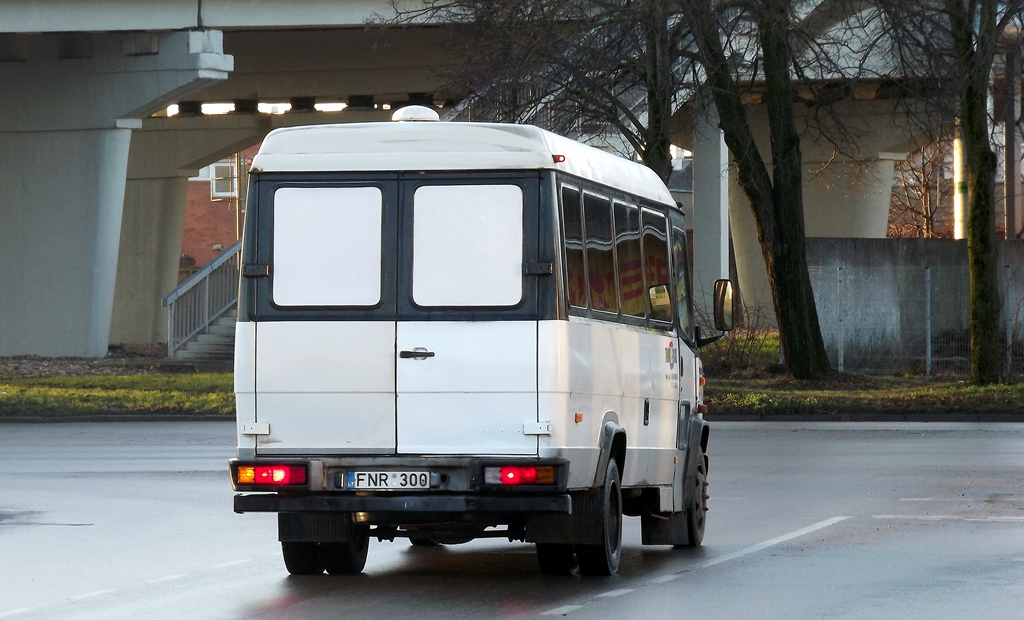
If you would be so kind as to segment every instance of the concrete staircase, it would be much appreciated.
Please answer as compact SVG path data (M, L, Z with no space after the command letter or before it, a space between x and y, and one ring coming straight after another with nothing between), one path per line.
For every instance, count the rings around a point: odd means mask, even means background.
M235 325L237 318L237 313L236 309L231 309L210 324L207 332L196 335L174 354L175 359L203 362L232 362L234 353Z

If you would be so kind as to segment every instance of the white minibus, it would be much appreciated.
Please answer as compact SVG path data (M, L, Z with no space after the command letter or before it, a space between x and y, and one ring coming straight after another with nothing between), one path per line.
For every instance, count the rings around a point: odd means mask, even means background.
M363 571L370 540L408 539L413 545L455 544L487 536L534 543L541 572L549 574L615 574L619 564L623 516L640 516L643 544L695 546L703 539L706 505L708 425L703 418L703 373L698 348L718 336L703 337L694 320L683 214L660 179L649 168L530 125L411 121L280 128L268 134L253 162L244 230L235 362L238 446L230 465L236 512L276 512L285 566L291 574L354 574ZM722 279L715 285L715 328L731 329L732 284ZM406 119L437 118L429 108L404 108L395 115Z

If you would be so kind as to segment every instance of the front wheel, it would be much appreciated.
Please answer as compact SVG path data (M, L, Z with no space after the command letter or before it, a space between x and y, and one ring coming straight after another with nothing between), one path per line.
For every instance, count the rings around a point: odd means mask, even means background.
M622 518L622 505L619 470L615 459L609 459L604 482L600 490L600 512L592 517L600 519L599 528L601 532L602 543L597 545L577 545L576 550L581 573L585 575L614 575L617 571L621 554Z
M708 492L707 471L707 460L705 454L699 453L697 457L697 468L690 489L690 499L686 511L688 543L684 546L695 547L700 546L703 540L706 521Z

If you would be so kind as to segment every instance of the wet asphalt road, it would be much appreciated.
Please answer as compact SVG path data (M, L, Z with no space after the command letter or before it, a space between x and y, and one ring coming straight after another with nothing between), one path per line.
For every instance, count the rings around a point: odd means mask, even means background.
M610 578L550 578L539 574L531 545L492 540L439 548L413 548L403 541L372 544L365 574L358 577L288 577L281 562L274 515L234 515L226 465L234 447L232 422L171 423L0 424L0 619L166 618L225 619L634 617L705 618L1024 618L1024 424L716 423L710 443L710 515L704 547L692 551L640 546L639 520L627 518L620 575Z

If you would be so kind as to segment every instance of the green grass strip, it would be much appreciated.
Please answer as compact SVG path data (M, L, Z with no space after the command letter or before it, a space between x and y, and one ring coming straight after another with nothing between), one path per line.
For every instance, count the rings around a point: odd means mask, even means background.
M812 382L792 382L783 378L719 379L710 378L704 395L711 414L804 415L818 415L888 413L1024 413L1024 383L978 387L956 380L940 380L862 375L841 375L828 380Z
M116 376L91 376L8 378L0 378L0 417L63 417L107 415L233 415L235 409L231 372L217 373L183 373Z

